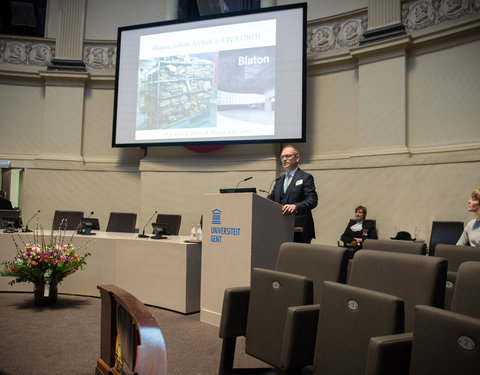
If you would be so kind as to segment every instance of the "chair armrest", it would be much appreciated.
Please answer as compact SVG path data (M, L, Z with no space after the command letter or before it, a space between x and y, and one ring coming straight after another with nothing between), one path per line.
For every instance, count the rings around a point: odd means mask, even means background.
M410 361L413 337L413 332L406 333L383 336L371 337L369 344L367 358L365 375L408 375L409 373Z
M288 308L286 317L283 340L281 359L282 368L295 369L299 369L308 365L312 365L314 354L319 312L320 308L318 303L313 305L293 306Z
M224 298L223 302L219 333L219 337L226 339L245 335L250 292L250 286L244 287L227 288L224 293Z

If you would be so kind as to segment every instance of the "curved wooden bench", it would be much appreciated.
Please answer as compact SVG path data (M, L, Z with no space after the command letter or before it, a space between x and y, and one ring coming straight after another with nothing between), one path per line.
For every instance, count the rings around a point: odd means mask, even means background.
M126 291L114 285L99 285L96 287L100 290L101 302L101 340L100 357L97 361L95 375L122 375L122 369L128 368L126 372L141 375L167 375L166 353L165 344L162 333L153 315L142 302Z

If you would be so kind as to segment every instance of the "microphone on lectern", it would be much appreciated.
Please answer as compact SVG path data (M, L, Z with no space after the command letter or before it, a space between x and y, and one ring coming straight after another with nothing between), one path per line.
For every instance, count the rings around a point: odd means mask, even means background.
M279 177L273 180L272 181L270 184L268 191L262 190L259 191L267 192L267 193L269 196L272 190L272 187L274 183L275 182L281 177Z
M145 225L143 229L142 234L140 234L139 233L138 238L149 238L149 236L147 235L145 235L145 231L146 227L151 221L153 218L156 213L157 215L157 211L155 211Z
M42 210L38 210L27 222L25 227L26 228L21 231L24 232L32 232L32 230L28 229L28 225L32 219L38 215L41 211Z
M250 177L248 177L242 180L236 185L235 189L238 188L238 187L240 184L241 183L249 180L253 178L252 176Z

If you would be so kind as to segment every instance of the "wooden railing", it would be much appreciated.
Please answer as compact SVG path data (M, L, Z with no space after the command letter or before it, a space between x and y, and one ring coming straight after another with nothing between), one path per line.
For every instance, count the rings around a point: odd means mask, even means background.
M100 285L96 287L100 290L101 300L101 340L100 357L97 361L95 375L119 375L126 373L141 375L167 375L166 349L162 333L152 313L137 298L126 291L114 285Z

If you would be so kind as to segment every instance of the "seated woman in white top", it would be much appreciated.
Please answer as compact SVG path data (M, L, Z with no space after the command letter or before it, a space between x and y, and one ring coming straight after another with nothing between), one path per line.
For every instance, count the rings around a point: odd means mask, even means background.
M476 214L476 218L472 220L466 225L462 234L460 238L457 243L457 245L472 246L480 246L480 188L478 188L472 192L471 197L468 201L468 211Z

